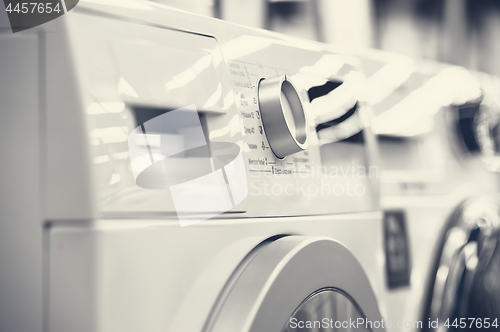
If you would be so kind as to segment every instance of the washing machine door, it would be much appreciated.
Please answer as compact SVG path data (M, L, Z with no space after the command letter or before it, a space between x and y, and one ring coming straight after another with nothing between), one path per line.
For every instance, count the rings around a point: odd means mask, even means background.
M500 201L498 197L490 196L477 198L466 201L455 211L445 232L431 282L431 288L427 306L427 318L437 323L429 327L427 331L451 331L465 329L471 331L487 329L497 329L500 323Z
M253 332L330 331L371 331L384 330L381 324L382 320L375 296L364 271L352 253L341 244L329 238L293 236L288 236L264 243L250 254L233 275L205 327L206 332Z

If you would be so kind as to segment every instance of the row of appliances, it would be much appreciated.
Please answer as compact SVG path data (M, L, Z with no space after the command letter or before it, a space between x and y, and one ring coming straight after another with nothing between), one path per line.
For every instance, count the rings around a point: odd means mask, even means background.
M385 211L386 223L394 223L398 232L406 232L407 246L401 245L403 255L409 258L409 265L393 263L397 271L406 266L406 272L397 274L392 287L390 277L387 285L391 290L383 295L389 308L387 318L404 321L407 328L428 331L443 331L464 329L479 330L498 327L499 312L498 247L499 208L498 193L498 140L497 135L500 82L496 77L453 66L414 60L396 55L366 51L358 56L368 77L368 97L374 113L372 128L377 135L381 169L381 208ZM391 263L387 255L386 269L391 270Z
M427 317L441 319L469 313L464 291L491 297L493 311L480 314L498 316L497 240L498 228L497 176L489 168L495 168L495 101L480 88L497 84L493 78L438 64L417 63L402 57L372 51L356 52L200 17L153 3L133 0L82 1L70 13L38 28L11 35L5 17L0 17L0 73L2 110L0 242L0 331L88 332L93 331L246 331L415 330L428 327ZM475 278L489 280L489 288L480 290Z

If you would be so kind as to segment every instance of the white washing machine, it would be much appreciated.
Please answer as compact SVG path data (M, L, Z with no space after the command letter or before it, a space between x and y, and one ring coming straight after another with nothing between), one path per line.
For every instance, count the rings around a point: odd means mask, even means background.
M378 298L388 306L386 319L405 322L398 330L453 330L457 328L464 328L463 322L467 321L467 328L474 329L476 322L471 318L490 319L489 328L495 328L494 322L498 315L498 277L492 275L497 265L498 255L495 251L499 224L498 195L499 188L496 128L498 121L498 79L484 74L471 72L455 66L414 60L403 56L376 51L367 51L356 55L361 59L363 70L367 77L367 98L374 112L373 130L377 136L381 163L381 206L384 211L385 237L393 242L394 258L387 257L387 290ZM478 307L478 296L488 302ZM475 297L468 295L475 292L480 295Z
M50 23L13 35L2 16L0 43L1 154L0 263L0 330L9 332L172 331L276 331L385 330L381 313L387 311L385 304L380 307L376 297L385 294L384 249L378 195L378 168L374 161L375 141L369 126L370 110L358 91L364 81L356 60L323 45L201 17L152 3L132 0L82 1L70 12Z

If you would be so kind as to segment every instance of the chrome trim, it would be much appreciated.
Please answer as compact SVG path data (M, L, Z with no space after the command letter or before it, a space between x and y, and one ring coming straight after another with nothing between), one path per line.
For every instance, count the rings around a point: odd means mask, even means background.
M292 82L285 75L269 78L260 80L258 90L260 108L265 132L272 150L277 157L281 159L289 155L305 150L308 146L308 125L301 99L297 91Z
M299 331L303 332L312 331L320 331L324 332L333 331L352 331L350 327L335 326L335 323L340 323L352 321L356 321L360 318L364 320L366 319L356 303L346 293L334 288L324 288L310 295L307 299L302 302L289 319L283 328L281 332L290 332ZM332 321L320 328L316 327L310 328L300 328L291 324L292 320L301 321L318 322L322 323L325 317ZM366 325L356 326L355 330L361 332L368 332L371 330Z
M489 263L480 261L486 259L481 254L491 241L497 241L500 237L500 198L495 196L485 196L468 200L460 205L453 215L443 239L441 252L433 275L434 279L432 291L429 298L428 309L428 317L433 321L439 318L439 326L436 330L429 327L429 331L448 331L444 324L448 318L467 318L467 312L469 308L469 296L477 283L478 266Z

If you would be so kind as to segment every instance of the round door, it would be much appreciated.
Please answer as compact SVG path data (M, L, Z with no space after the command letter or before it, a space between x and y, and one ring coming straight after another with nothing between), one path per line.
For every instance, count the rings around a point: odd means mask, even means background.
M482 197L464 202L453 215L443 238L440 251L433 274L432 284L427 305L426 316L437 323L427 330L449 331L467 328L467 330L482 330L486 328L497 329L500 324L500 199L493 197Z
M371 331L384 330L379 324L382 320L375 296L363 269L351 252L341 244L329 238L317 237L288 236L264 243L250 254L235 272L213 310L212 315L205 327L206 332L253 332L330 331Z

